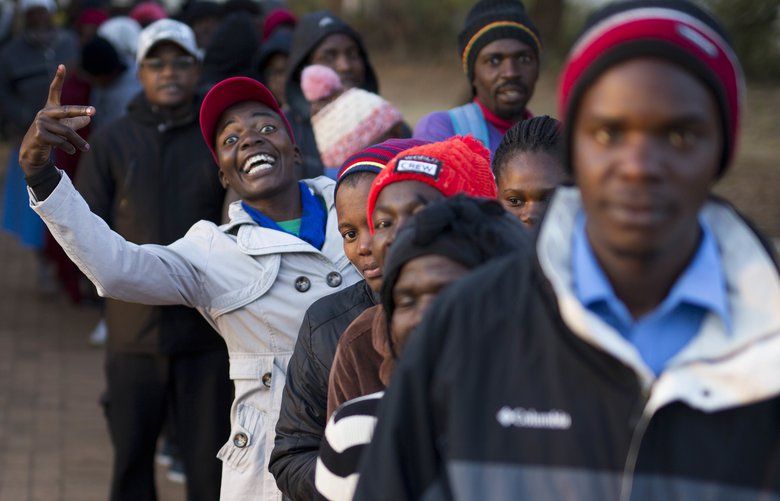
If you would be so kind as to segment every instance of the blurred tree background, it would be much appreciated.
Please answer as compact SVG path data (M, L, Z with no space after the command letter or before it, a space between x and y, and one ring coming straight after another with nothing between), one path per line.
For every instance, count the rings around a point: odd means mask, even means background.
M357 26L371 47L384 48L393 55L400 57L416 57L422 55L449 55L455 51L455 40L468 10L476 0L289 0L290 5L299 13L328 7ZM780 0L698 0L699 3L713 10L726 26L747 72L752 79L780 79ZM526 8L538 26L545 44L547 64L558 65L589 13L605 0L525 0Z

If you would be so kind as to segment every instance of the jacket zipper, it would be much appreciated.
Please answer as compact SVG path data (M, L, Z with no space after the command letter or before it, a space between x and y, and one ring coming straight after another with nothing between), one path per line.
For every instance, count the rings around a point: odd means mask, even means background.
M644 411L650 398L651 390L646 389L642 389L642 397L637 406L639 415L632 416L631 421L636 421L636 425L633 428L632 436L629 449L625 463L621 482L620 501L629 501L632 493L635 470L642 441L653 415Z

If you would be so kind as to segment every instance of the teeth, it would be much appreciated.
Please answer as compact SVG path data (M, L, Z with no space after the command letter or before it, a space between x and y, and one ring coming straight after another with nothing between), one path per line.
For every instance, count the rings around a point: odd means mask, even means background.
M256 155L254 155L248 158L243 165L242 172L249 174L262 170L266 170L272 168L276 160L276 158L271 155L264 153Z

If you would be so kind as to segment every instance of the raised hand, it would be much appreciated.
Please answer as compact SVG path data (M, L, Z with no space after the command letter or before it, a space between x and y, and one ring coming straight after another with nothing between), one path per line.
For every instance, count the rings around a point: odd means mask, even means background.
M19 159L22 169L27 176L34 174L45 168L49 165L51 152L53 147L59 148L70 154L74 154L78 150L85 151L89 150L89 144L75 132L88 124L95 113L95 108L90 106L74 106L70 105L62 106L60 100L66 69L64 65L59 65L50 86L47 101L43 109L39 111L24 137L21 144Z

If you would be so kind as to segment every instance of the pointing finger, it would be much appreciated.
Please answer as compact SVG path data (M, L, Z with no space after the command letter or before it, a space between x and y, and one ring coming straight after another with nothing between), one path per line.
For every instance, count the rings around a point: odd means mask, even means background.
M66 69L64 65L60 64L57 68L55 75L49 87L49 92L46 104L48 106L59 106L61 101L60 101L62 89L66 73Z

